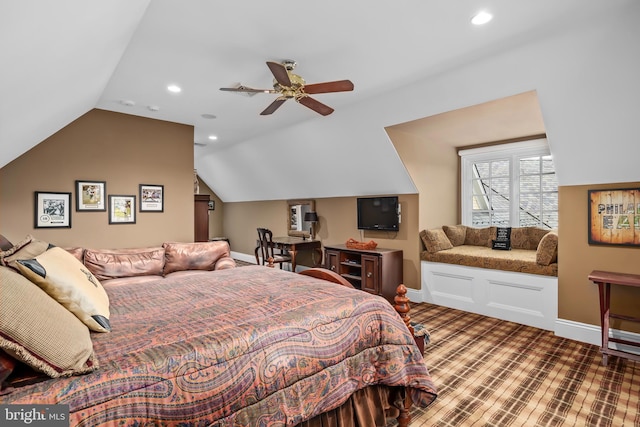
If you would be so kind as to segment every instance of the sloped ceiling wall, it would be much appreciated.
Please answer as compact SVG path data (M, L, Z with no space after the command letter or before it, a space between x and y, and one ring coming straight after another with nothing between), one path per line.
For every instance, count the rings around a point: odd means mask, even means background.
M638 179L637 160L640 154L637 136L640 132L640 80L640 55L634 55L640 35L637 19L640 15L640 3L634 3L601 17L599 22L579 22L562 33L548 35L538 41L408 85L401 89L386 93L345 109L327 121L313 121L196 158L196 166L207 183L227 202L304 196L308 197L415 192L415 187L398 157L391 148L384 127L533 90L537 92L560 185L573 185L633 181Z
M611 8L596 19L582 20L549 34L540 34L537 40L413 82L342 108L338 114L314 119L248 140L234 146L208 151L195 150L195 165L202 180L226 202L351 195L416 193L416 188L388 138L385 127L533 90L537 92L560 185L573 185L635 181L638 177L637 162L640 152L637 136L640 132L640 81L640 56L635 54L640 36L640 2L613 1ZM70 28L58 28L56 3L38 2L38 13L33 13L33 22L13 21L10 13L0 16L0 42L4 48L17 38L26 43L27 51L3 58L9 63L29 64L27 68L0 67L0 143L0 165L4 165L94 106L150 1L120 1L104 6L76 1L67 12L75 17ZM41 45L31 34L44 31L51 35L49 45ZM97 57L92 61L77 61L78 52ZM3 5L3 10L11 11L11 5ZM29 56L27 62L18 55ZM56 79L46 78L52 72Z
M0 13L0 48L2 64L0 71L0 168L90 110L94 108L116 67L148 5L150 0L115 0L107 2L88 2L79 0L60 2L36 1L29 0L25 2L2 2ZM25 11L31 12L25 17Z

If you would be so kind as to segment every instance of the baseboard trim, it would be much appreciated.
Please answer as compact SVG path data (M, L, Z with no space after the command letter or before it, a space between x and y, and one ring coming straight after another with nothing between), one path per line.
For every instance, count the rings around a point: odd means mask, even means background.
M601 346L601 329L599 326L577 322L565 319L556 319L555 335L557 336L591 344ZM610 337L636 342L640 343L640 334L627 331L624 331L610 328ZM635 354L640 354L640 348L623 344L609 342L609 347L612 349L623 351Z

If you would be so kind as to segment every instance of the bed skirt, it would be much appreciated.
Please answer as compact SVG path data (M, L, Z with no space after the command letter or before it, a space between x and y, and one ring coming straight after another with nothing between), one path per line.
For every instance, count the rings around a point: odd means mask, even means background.
M375 385L357 391L343 404L337 408L319 415L298 425L301 427L354 427L369 426L384 427L387 423L388 418L397 418L399 414L397 406L404 405L404 389L400 387L389 387L382 385Z

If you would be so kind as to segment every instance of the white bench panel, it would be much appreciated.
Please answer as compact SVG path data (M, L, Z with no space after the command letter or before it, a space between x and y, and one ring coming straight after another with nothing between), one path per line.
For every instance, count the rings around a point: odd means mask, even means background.
M554 331L557 316L557 277L546 276L440 263L421 261L422 290L424 300L431 303L485 315Z

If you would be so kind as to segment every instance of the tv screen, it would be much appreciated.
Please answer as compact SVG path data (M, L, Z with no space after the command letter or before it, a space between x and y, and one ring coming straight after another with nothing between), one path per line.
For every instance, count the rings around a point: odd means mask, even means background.
M399 224L398 211L398 196L391 196L387 197L357 198L357 228L363 230L371 230L398 231Z

